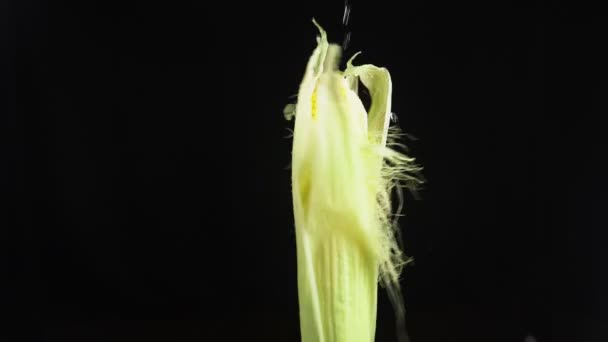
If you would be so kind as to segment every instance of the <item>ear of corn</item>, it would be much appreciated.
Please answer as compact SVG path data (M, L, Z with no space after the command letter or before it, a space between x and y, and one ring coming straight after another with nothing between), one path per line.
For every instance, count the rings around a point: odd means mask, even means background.
M284 110L288 119L295 113L292 159L292 187L296 231L298 288L302 342L369 342L374 340L376 326L377 296L378 280L385 286L399 313L402 309L399 292L399 274L405 260L395 237L391 199L391 192L405 182L416 184L419 180L411 173L419 170L412 159L390 148L393 139L389 133L392 85L388 70L371 65L353 66L350 59L344 72L338 70L341 51L339 46L328 43L325 31L313 20L319 31L316 48L309 59L299 91L297 104ZM368 113L357 95L359 80L371 92L371 106Z

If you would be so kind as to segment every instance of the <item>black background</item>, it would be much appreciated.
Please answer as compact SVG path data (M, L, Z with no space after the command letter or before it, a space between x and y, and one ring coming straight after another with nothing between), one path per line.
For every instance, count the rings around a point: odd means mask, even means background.
M314 17L328 30L330 41L342 42L343 1L221 2L100 1L46 2L27 0L3 5L9 53L5 53L8 108L3 118L2 185L9 197L6 243L9 288L4 301L15 306L12 317L26 322L25 337L40 341L299 341L295 250L289 171L291 140L281 109L296 92L317 33L310 20ZM606 135L602 117L606 112L606 15L598 9L531 1L511 2L353 1L350 21L351 43L346 55L362 50L357 62L387 66L393 77L393 106L402 129L419 139L407 142L428 180L419 200L406 197L406 216L401 220L407 252L417 260L402 276L411 341L523 341L528 333L540 341L608 341L608 309L606 265ZM381 290L377 341L395 341L391 308Z

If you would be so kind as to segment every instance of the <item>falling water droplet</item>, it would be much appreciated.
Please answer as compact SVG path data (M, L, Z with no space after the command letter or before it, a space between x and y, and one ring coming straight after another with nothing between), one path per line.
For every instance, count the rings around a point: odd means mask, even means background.
M350 14L351 6L348 0L345 0L345 5L343 17L343 25L346 26L348 25L349 18Z
M350 41L350 38L351 32L347 32L345 36L344 41L342 46L343 50L346 50Z
M348 29L348 25L350 16L351 6L349 0L345 0L343 17L342 21L344 33L344 38L342 46L343 52L347 49L350 42L350 37L351 33Z

